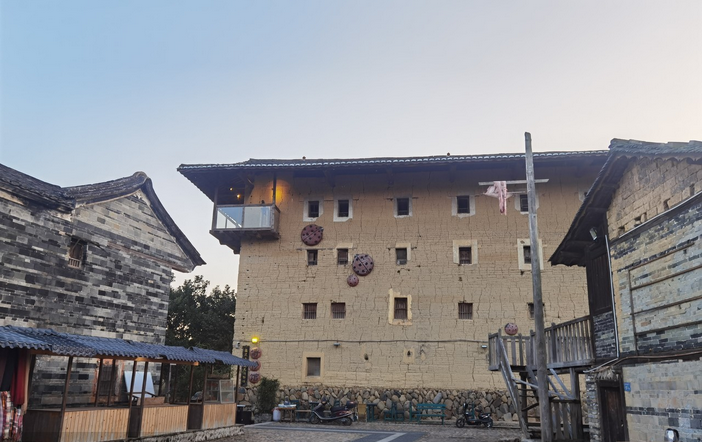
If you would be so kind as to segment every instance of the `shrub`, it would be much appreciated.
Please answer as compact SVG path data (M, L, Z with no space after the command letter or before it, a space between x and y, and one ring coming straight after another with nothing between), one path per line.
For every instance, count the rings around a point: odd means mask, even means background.
M265 413L270 413L276 405L277 400L276 397L280 384L280 383L277 379L273 379L262 377L260 385L258 389L258 409Z

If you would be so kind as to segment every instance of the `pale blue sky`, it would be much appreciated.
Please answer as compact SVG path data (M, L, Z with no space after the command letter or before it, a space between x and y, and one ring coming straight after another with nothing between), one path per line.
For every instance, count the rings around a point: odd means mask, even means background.
M214 283L236 285L236 257L207 233L212 212L209 200L175 170L180 163L238 162L251 158L345 157L456 154L523 151L523 131L531 131L536 151L605 149L613 137L660 141L702 139L702 1L590 1L586 2L446 1L56 1L0 0L0 162L36 177L63 186L102 181L146 171L166 207L209 264L196 270Z

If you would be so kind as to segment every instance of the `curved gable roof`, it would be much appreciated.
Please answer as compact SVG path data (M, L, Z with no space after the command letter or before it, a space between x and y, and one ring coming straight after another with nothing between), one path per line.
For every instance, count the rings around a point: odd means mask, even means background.
M193 264L193 267L206 264L199 253L169 215L154 191L151 179L143 172L137 172L130 176L104 182L63 188L59 186L44 182L21 172L0 164L0 187L21 198L33 201L47 207L65 212L71 212L75 207L77 203L89 204L123 197L140 190L146 195L156 216L164 225Z
M589 190L570 227L563 240L549 259L552 265L562 264L567 265L583 265L582 260L584 255L583 244L591 241L589 229L598 224L606 214L620 181L631 161L643 157L654 157L675 158L680 160L691 159L695 161L702 161L702 141L657 143L634 140L615 139L610 142L609 155L592 186Z

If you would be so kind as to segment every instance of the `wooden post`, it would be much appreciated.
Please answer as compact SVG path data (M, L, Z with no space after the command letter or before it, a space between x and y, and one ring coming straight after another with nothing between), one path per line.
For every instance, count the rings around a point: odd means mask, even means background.
M100 385L103 368L103 358L100 358L97 381L96 392L95 401L94 406L97 407L98 405L100 389Z
M205 397L206 387L208 376L208 368L206 365L204 368L204 375L202 391L202 403L203 415L204 417Z
M116 361L114 358L112 361L112 365L110 377L110 384L108 392L107 406L109 407L111 403L111 399L114 391L114 379L116 368Z
M65 415L66 408L67 404L67 398L69 386L69 382L72 369L73 356L69 356L66 373L66 378L64 388L60 417L59 432L58 436L60 441L63 430L63 426Z
M189 384L187 400L187 404L190 405L191 401L192 392L193 380L194 369L194 365L190 365L190 371Z
M552 442L553 438L552 424L548 391L548 373L546 363L546 350L544 336L544 316L540 268L541 264L536 207L536 195L532 147L530 133L526 132L525 137L527 192L528 198L532 280L535 327L535 337L537 376L539 399L541 438L542 442Z
M133 391L135 380L137 364L137 360L134 360L133 365L131 381L129 390L128 391L128 399L130 414L131 416L132 399Z
M141 430L143 419L143 414L145 403L145 398L147 379L149 362L146 360L144 367L144 373L142 383L141 400L139 414L139 423L136 436L134 437L141 437Z

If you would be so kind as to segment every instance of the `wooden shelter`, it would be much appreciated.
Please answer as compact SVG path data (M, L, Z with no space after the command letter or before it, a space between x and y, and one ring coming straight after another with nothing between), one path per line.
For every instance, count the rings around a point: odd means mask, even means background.
M31 358L27 378L30 379L35 357L43 355L67 357L62 403L55 408L27 409L25 414L23 440L27 442L97 442L169 434L193 430L202 430L226 427L235 425L236 405L233 394L230 401L211 401L205 394L199 402L192 401L193 367L200 365L225 365L252 366L256 364L224 352L196 348L186 348L134 342L125 340L58 333L50 329L41 329L8 326L0 328L0 348L19 352L20 358ZM109 373L103 373L104 360L132 362L131 378L126 401L113 404L109 393L106 404L100 404L99 388L96 392L94 403L89 406L67 407L70 393L71 373L77 358L99 359L98 386L103 376L115 377L114 362ZM150 402L147 397L147 378L150 364L173 364L190 367L190 381L186 403L179 404L156 400ZM141 373L141 392L134 389L137 373ZM26 382L24 397L32 387L31 382ZM208 370L204 370L203 390L207 382Z

